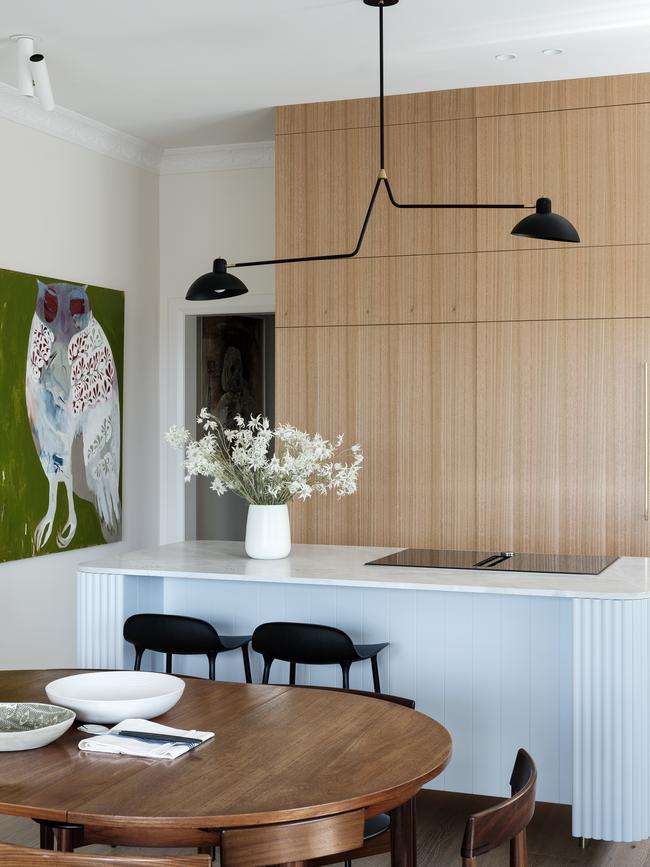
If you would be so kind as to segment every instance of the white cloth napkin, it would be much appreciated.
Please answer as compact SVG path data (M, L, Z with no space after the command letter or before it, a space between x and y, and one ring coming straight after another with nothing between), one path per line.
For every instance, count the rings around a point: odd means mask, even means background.
M156 743L149 743L129 737L112 735L113 731L127 730L169 735L172 742L174 736L190 737L204 742L215 736L213 732L174 729L148 720L138 719L127 719L114 726L108 733L84 739L79 742L78 746L80 750L94 752L160 759L174 759L189 751L192 747L187 744L175 744L162 742Z

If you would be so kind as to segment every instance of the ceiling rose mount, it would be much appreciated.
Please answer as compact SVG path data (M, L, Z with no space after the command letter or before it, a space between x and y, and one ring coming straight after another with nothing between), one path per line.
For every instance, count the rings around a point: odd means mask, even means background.
M355 247L349 252L230 263L221 258L215 259L213 271L203 275L193 282L186 295L186 299L198 301L223 299L240 295L248 291L244 283L228 273L228 269L268 265L327 261L354 258L360 251L379 192L384 187L390 203L394 208L433 210L446 209L493 210L507 209L532 210L536 212L519 221L510 234L517 236L559 242L579 243L580 239L575 228L566 218L552 212L550 198L539 197L534 205L515 203L405 203L398 201L392 189L385 166L385 99L384 76L384 9L396 5L400 0L363 0L364 4L379 10L379 164L377 177Z

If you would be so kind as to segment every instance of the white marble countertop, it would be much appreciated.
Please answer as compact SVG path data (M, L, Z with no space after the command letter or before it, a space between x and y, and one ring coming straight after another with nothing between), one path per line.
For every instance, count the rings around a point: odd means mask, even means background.
M599 575L520 572L493 572L481 570L434 569L407 567L367 566L367 562L401 549L391 548L315 545L294 545L287 559L266 561L248 559L241 542L189 541L136 551L81 564L78 572L217 580L235 580L415 590L432 590L453 592L510 594L575 598L637 599L650 597L650 558L621 557Z

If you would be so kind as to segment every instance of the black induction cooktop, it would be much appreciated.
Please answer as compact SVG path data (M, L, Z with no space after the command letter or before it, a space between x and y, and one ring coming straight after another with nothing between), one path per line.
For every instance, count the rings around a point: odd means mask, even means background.
M448 569L473 569L482 570L536 572L597 575L619 558L612 556L520 553L512 552L491 552L471 550L442 550L409 548L367 563L367 565L417 567Z

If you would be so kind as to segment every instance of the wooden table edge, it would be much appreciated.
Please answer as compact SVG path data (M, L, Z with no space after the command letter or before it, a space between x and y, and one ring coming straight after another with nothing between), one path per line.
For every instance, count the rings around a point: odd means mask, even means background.
M414 798L426 783L440 775L452 760L451 737L448 754L435 768L423 775L389 792L378 792L368 796L359 796L349 800L277 811L210 816L124 816L93 814L80 811L68 811L62 821L83 825L87 827L146 829L161 827L170 829L217 830L229 828L276 824L335 815L358 809L364 809L368 817L392 810Z

